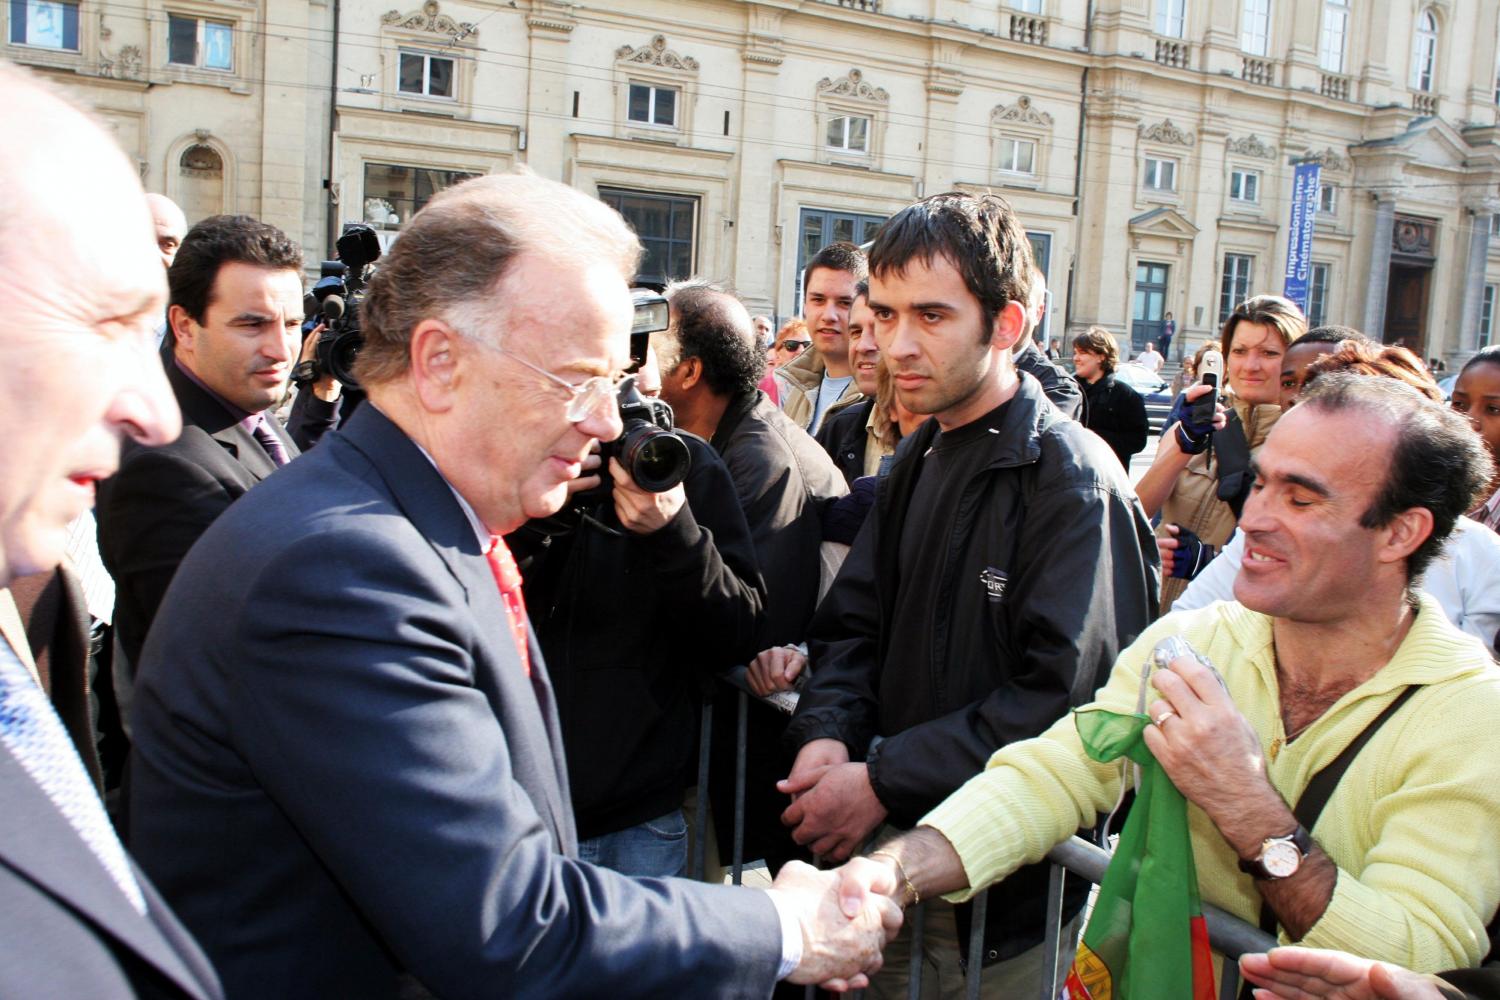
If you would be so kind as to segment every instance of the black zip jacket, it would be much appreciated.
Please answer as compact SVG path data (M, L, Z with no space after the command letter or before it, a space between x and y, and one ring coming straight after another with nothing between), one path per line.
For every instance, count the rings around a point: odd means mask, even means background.
M688 501L669 524L649 535L632 535L620 526L610 501L602 502L592 516L624 536L616 537L588 524L541 544L541 536L525 528L509 538L523 569L525 601L555 688L579 837L588 838L625 829L679 808L696 752L696 713L703 679L755 655L766 596L753 542L726 466L706 441L679 430L689 447L693 463L684 487Z
M1131 457L1146 448L1149 432L1149 423L1143 397L1129 385L1117 380L1113 374L1106 374L1092 384L1080 381L1086 402L1082 419L1085 426L1104 440L1116 454L1124 468L1129 469Z
M851 487L855 479L865 476L864 463L869 440L867 425L876 400L867 398L826 415L815 440L827 453Z
M878 483L875 507L808 631L812 674L786 736L795 748L819 738L839 739L855 760L868 759L872 787L896 826L909 827L976 773L999 747L1038 735L1072 708L1089 701L1122 650L1155 618L1158 608L1158 559L1152 531L1123 470L1099 439L1048 405L1038 382L1026 374L988 445L988 465L967 485L945 551L926 552L921 566L899 565L902 524L926 453L939 428L930 420L901 444L892 473ZM1012 957L1042 941L1047 879L1045 864L1022 869L1003 882L990 909L985 962ZM894 629L924 629L926 656L888 661ZM898 588L906 585L922 596L920 624L891 621ZM990 579L958 579L957 566L978 552ZM999 598L989 583L1001 579Z

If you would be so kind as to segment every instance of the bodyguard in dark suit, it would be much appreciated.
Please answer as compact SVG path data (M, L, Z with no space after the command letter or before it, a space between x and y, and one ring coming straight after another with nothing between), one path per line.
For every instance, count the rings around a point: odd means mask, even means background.
M111 138L31 76L0 62L0 188L8 195L0 235L0 424L8 437L0 455L0 585L57 567L63 556L69 523L92 504L95 483L117 467L120 442L128 436L148 446L164 444L178 434L179 416L152 352L154 321L163 308L165 289L148 214L136 175ZM0 804L0 997L111 1000L140 996L212 1000L221 996L213 970L114 836L92 779L10 633L0 640Z
M410 978L440 997L765 996L779 976L795 971L797 981L845 980L871 965L892 909L865 902L853 921L842 914L831 877L801 865L767 893L667 880L634 880L573 860L576 838L552 686L527 622L517 569L499 535L559 509L594 440L619 435L615 376L625 364L632 308L626 284L640 247L619 216L573 189L538 178L486 176L440 194L410 223L368 288L359 374L370 395L348 426L235 503L200 539L172 581L140 660L130 829L137 854L214 959L231 997L391 999Z
M198 223L186 234L169 271L171 333L162 362L183 415L183 434L173 443L160 447L127 446L118 475L101 485L97 518L101 557L118 585L114 623L128 671L135 662L162 597L185 553L230 504L300 452L269 408L281 400L299 347L303 304L300 248L277 228L245 216L215 216ZM314 387L316 395L337 398L338 386L331 378Z

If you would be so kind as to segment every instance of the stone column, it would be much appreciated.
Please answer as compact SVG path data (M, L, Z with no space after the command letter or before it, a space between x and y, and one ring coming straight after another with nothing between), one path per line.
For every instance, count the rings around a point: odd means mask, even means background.
M1473 351L1485 345L1479 344L1479 322L1481 314L1490 236L1490 218L1500 207L1500 200L1483 199L1465 204L1470 211L1470 235L1467 259L1465 265L1458 340L1456 344L1451 344L1449 353Z
M1379 342L1383 338L1383 333L1389 278L1391 252L1394 229L1395 202L1393 197L1378 194L1372 238L1371 252L1362 331Z

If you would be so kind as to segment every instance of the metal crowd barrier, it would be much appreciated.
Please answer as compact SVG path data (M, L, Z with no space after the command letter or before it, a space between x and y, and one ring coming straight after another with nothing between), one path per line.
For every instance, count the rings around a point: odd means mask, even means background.
M1047 856L1051 864L1044 946L1043 976L1039 988L1039 1000L1056 1000L1062 984L1057 980L1065 880L1069 873L1098 885L1111 857L1103 848L1075 836L1054 848ZM730 870L732 884L742 885L749 702L752 697L790 716L796 710L797 692L780 692L764 698L753 694L748 687L746 667L740 666L723 676L723 680L738 691L733 841ZM1262 952L1276 945L1276 940L1258 928L1204 902L1203 909L1212 947L1224 957L1219 1000L1235 1000L1240 988L1237 960L1242 954ZM701 881L707 879L706 838L710 752L713 718L712 700L705 700L702 708L695 829L691 864ZM921 996L922 955L926 906L923 902L906 915L911 929L911 968L907 995L913 1000ZM983 951L987 893L973 899L968 955L979 955ZM965 986L969 1000L980 997L982 962L970 962L967 967ZM805 995L812 1000L817 992L809 985Z

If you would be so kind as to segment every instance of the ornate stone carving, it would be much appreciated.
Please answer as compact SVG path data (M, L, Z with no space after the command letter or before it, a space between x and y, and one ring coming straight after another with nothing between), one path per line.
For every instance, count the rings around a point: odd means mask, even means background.
M117 55L111 55L107 49L102 48L99 63L99 71L101 76L117 79L136 79L140 77L143 63L143 57L140 47L132 45L122 46Z
M474 23L455 21L452 17L441 13L437 0L426 0L420 10L404 14L398 10L392 10L383 15L381 20L383 24L409 30L420 31L449 36L457 40L471 36L478 30Z
M1260 158L1273 159L1277 153L1275 147L1263 142L1256 135L1252 134L1242 139L1230 139L1227 144L1228 153Z
M1138 127L1138 135L1145 140L1159 143L1192 146L1195 140L1193 133L1180 129L1167 118L1154 125L1148 126L1143 124Z
M1435 224L1429 220L1405 216L1397 216L1392 237L1392 247L1397 253L1427 257L1434 257Z
M851 98L884 104L889 102L889 93L882 88L874 87L865 81L862 72L857 69L851 69L845 77L836 80L826 77L819 81L816 91L820 97L828 97Z
M1050 128L1053 124L1053 117L1049 114L1038 110L1033 107L1030 96L1020 96L1014 105L997 105L992 111L991 118L992 124L1010 123Z
M616 51L617 60L625 63L651 65L680 71L695 72L699 69L699 63L695 58L682 56L672 50L668 49L665 37L660 34L654 36L647 47L638 48L628 45L620 46Z
M1320 152L1310 153L1303 159L1306 161L1319 162L1324 170L1345 172L1349 170L1349 162L1334 149L1330 147Z

